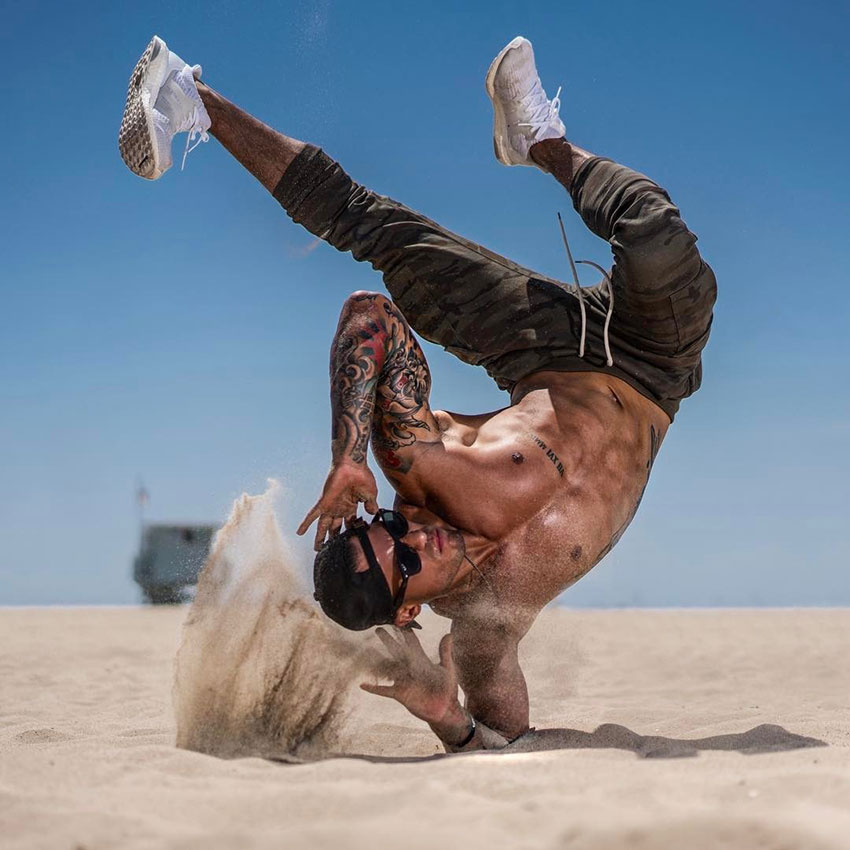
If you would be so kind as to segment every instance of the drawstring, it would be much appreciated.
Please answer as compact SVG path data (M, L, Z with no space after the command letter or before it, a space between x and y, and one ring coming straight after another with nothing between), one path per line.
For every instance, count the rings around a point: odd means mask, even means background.
M610 348L609 337L609 329L614 307L614 295L612 282L608 273L599 265L593 261L579 260L578 263L590 265L602 273L606 281L609 300L609 305L606 314L603 335L607 361L606 366L613 366L613 359Z
M181 164L181 171L184 170L187 157L198 145L209 140L209 134L204 130L200 129L200 118L196 108L193 117L193 125L187 136L186 146L185 147ZM190 147L190 144L194 139L197 134L198 140Z
M576 289L576 295L580 305L581 321L581 330L579 350L579 357L583 359L585 351L586 331L586 310L581 287L579 283L576 267L569 246L563 222L559 211L557 215L563 240L567 255L571 268Z
M606 281L609 303L604 325L603 336L606 358L606 365L609 367L613 366L613 358L611 353L609 337L609 328L614 306L614 295L612 282L608 273L600 266L594 262L585 260L574 261L570 249L561 215L558 211L557 215L564 244L571 269L575 286L575 293L579 302L581 318L581 330L578 356L583 360L585 352L586 332L587 321L586 310L582 289L578 279L576 263L589 265L601 272Z

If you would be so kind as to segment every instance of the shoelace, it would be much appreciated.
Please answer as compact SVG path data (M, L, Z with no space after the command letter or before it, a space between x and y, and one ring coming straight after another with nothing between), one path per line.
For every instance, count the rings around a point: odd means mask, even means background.
M578 279L576 263L589 265L601 272L605 279L609 303L603 330L603 338L606 356L606 365L609 367L613 366L614 361L611 353L609 337L609 328L614 306L614 295L612 282L608 273L599 265L593 261L583 260L574 261L570 249L561 215L557 214L563 241L573 276L576 296L579 302L581 318L581 330L579 350L579 358L583 360L585 352L587 319L586 310L582 289Z
M181 163L181 173L184 169L187 157L198 145L209 141L209 135L201 120L200 110L195 106L190 117L192 122L185 122L177 132L188 131L187 139ZM188 85L181 74L175 74L175 80L187 96L194 100L198 100L199 96L193 81L189 91ZM203 70L200 65L193 65L191 69L193 79L199 79ZM196 136L200 136L195 144L191 145Z
M553 100L548 100L538 80L536 80L530 92L521 99L521 104L531 112L530 121L518 124L517 126L531 128L535 132L549 124L552 119L558 117L561 104L560 95L562 89L560 85Z
M209 138L208 132L202 128L201 124L199 111L195 107L192 117L192 126L188 132L186 144L181 163L181 173L184 169L188 154L198 147L199 144L208 142ZM196 136L199 136L198 140L190 148L190 144Z

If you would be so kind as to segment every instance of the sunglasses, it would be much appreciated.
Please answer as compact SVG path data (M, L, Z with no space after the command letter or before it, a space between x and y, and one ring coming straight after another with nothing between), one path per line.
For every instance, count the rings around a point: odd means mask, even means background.
M394 542L394 551L395 561L401 575L402 581L393 601L394 610L399 608L403 601L409 577L418 574L422 568L421 558L418 552L406 544L402 540L409 532L409 523L405 516L393 510L379 509L376 518L390 535Z
M422 570L421 558L418 552L403 542L402 538L408 534L410 529L408 521L400 512L387 509L379 509L373 521L381 524L393 540L394 546L394 560L402 579L400 586L392 601L394 615L403 602L409 578ZM381 570L366 532L367 525L359 518L353 525L353 529L360 541L368 562L372 568Z

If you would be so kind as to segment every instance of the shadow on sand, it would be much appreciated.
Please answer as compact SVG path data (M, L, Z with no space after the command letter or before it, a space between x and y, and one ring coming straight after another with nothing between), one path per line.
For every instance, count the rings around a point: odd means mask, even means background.
M826 746L826 742L792 733L778 725L763 724L741 733L733 733L697 739L679 739L660 736L646 736L638 734L623 726L615 724L603 724L591 733L568 729L549 729L532 731L507 747L503 752L534 752L563 749L612 748L628 750L643 758L671 758L695 756L701 751L735 751L745 754L753 754L784 751L812 747Z
M630 751L640 758L676 758L697 756L701 751L736 751L746 755L828 746L821 740L792 733L778 725L763 724L741 733L733 733L697 739L679 739L660 736L646 736L638 734L623 726L615 724L603 724L592 732L561 728L533 730L503 749L486 753L494 757L507 754L541 752L571 749L620 749ZM375 763L411 763L426 762L449 757L443 753L420 757L405 757L375 756L354 753L333 755L327 758L346 758L363 760ZM304 763L298 758L273 760L289 763Z

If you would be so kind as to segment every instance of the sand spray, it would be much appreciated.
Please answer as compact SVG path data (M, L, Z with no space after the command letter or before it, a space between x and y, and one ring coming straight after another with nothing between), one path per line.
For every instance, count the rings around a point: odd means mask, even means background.
M247 756L316 758L344 748L348 696L353 686L378 670L380 659L371 636L343 631L328 620L310 600L297 575L293 557L280 532L273 507L281 486L272 480L266 492L259 496L242 495L234 504L229 519L215 537L183 628L182 642L176 658L173 696L177 725L177 746L226 758Z

